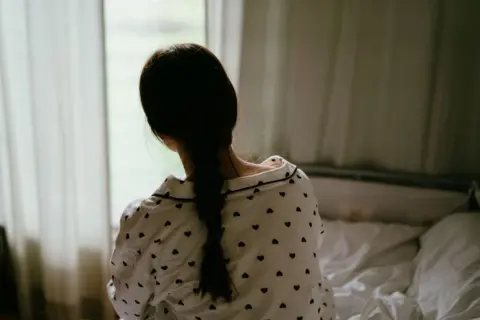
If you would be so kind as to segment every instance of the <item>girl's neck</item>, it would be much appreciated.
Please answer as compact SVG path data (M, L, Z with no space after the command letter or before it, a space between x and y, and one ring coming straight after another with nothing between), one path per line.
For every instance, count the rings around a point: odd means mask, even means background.
M272 167L265 165L248 162L239 157L231 146L227 147L219 152L220 168L220 172L226 181L227 180L232 179L240 177L247 176L266 171L273 169ZM193 166L191 162L188 158L185 153L180 150L178 153L184 167L186 174L188 180L193 175Z

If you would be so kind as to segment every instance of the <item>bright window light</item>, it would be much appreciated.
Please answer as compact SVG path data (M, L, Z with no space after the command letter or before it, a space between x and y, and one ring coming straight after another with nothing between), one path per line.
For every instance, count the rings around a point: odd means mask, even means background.
M138 83L142 67L147 59L156 49L176 43L187 42L205 44L205 0L104 0L107 79L109 152L111 203L111 220L113 226L118 226L122 211L129 202L135 199L149 196L163 181L166 176L171 173L181 176L184 174L182 166L176 154L169 151L157 140L152 135L146 122L139 100Z

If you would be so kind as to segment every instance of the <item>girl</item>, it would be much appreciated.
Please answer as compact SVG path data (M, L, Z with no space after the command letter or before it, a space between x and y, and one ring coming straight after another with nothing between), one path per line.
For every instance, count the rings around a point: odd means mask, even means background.
M155 52L145 65L140 78L140 93L143 109L153 133L169 148L178 153L184 166L187 178L183 180L170 176L149 198L129 204L122 215L120 229L111 261L111 280L108 285L109 295L116 312L124 319L191 319L199 320L222 319L305 319L333 319L335 315L330 286L322 275L318 262L317 247L324 232L311 183L302 171L281 157L274 156L259 164L250 163L237 156L232 147L232 134L237 118L237 100L235 91L218 59L204 47L192 44L181 44Z

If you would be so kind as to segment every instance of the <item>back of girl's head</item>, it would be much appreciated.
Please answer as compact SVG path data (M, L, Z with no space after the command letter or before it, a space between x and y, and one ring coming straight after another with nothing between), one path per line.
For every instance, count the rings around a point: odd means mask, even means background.
M231 135L237 119L237 100L235 91L220 61L207 49L201 46L193 44L181 44L157 51L147 60L140 79L140 94L143 107L148 121L155 134L164 135L183 143L200 138L206 143L215 142L227 147L231 141ZM218 139L221 141L207 141Z
M193 166L193 174L196 210L199 218L207 228L207 238L203 248L203 258L200 275L200 288L203 294L209 293L214 300L221 298L231 301L230 280L221 243L222 231L221 211L224 205L224 199L221 193L224 180L220 173L219 152L231 144L233 130L237 117L237 100L234 88L220 62L210 51L201 46L193 44L181 44L157 51L149 58L145 65L140 78L140 97L147 120L154 134L160 137L167 137L175 141L187 155Z

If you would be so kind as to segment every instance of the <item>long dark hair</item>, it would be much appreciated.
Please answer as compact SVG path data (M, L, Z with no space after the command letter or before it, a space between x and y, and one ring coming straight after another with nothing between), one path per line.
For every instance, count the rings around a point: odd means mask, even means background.
M222 233L222 223L221 214L224 204L224 197L220 194L224 181L219 169L219 150L229 147L232 141L232 132L237 120L237 99L235 91L220 61L206 48L193 44L181 44L157 51L148 59L143 69L140 80L140 93L142 105L148 122L152 130L158 137L164 135L174 140L183 147L193 165L193 175L196 210L199 218L207 228L207 239L203 248L203 260L201 266L200 289L203 295L208 292L214 301L221 297L231 302L231 284L221 243Z

